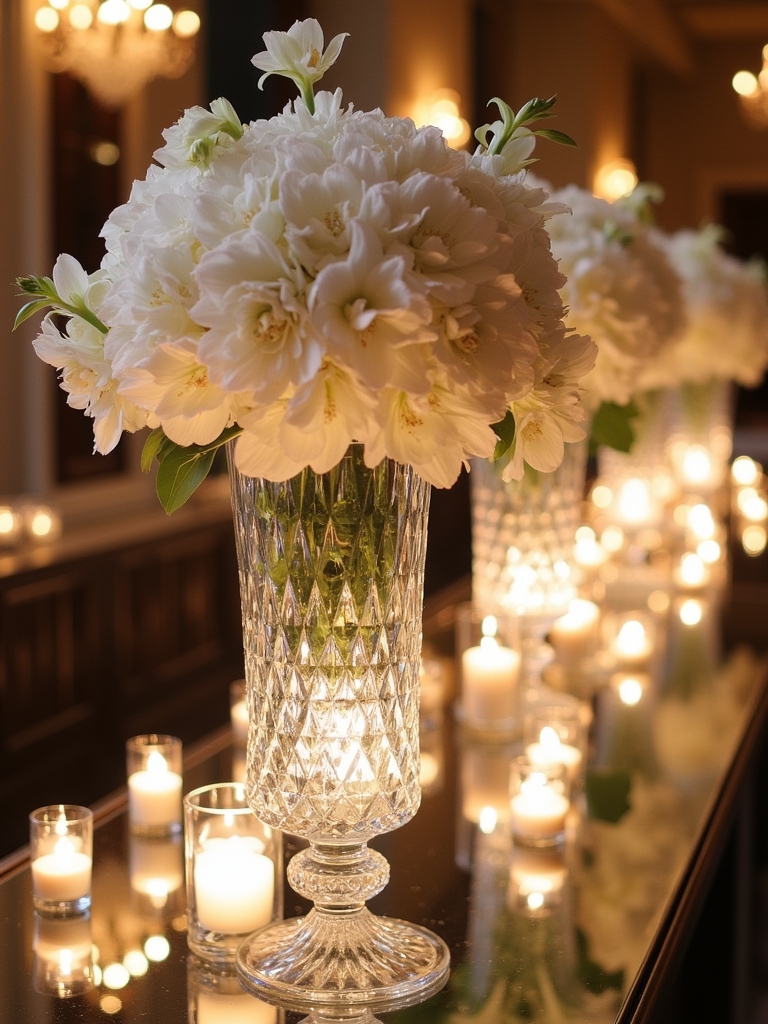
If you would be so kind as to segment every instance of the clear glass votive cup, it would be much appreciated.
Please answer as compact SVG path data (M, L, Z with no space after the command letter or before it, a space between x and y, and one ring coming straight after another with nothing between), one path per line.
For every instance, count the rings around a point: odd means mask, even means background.
M161 734L148 734L131 737L126 744L129 805L129 820L131 831L137 834L149 836L166 836L181 829L182 813L182 741L177 737Z
M456 609L457 654L460 660L461 693L456 716L470 731L498 736L512 735L519 727L519 694L521 657L517 650L506 644L512 632L510 619L500 620L491 614L480 618L469 604Z
M244 679L234 681L230 685L230 712L232 731L232 741L234 746L241 749L245 749L247 745L249 722L246 695L246 684Z
M33 986L37 992L63 999L81 995L90 990L94 985L92 928L90 915L86 913L77 917L66 919L56 919L35 914Z
M234 963L235 952L245 937L279 917L282 912L282 835L257 820L248 806L244 785L236 783L223 783L200 788L188 794L184 799L188 943L193 952L204 960L227 964Z
M570 807L568 777L565 766L561 763L537 764L524 754L512 760L510 776L510 810L511 830L516 844L535 848L555 846L565 841L566 820Z
M85 913L91 903L93 814L87 807L65 804L57 804L38 808L30 814L30 854L34 907L39 913L52 916L67 916Z
M283 1011L260 1000L244 990L235 971L208 964L191 955L188 959L188 1024L276 1024L283 1019Z
M526 714L523 725L524 752L531 762L540 765L559 763L565 766L570 786L576 785L583 775L586 747L585 731L578 708L559 705L541 705L533 708Z

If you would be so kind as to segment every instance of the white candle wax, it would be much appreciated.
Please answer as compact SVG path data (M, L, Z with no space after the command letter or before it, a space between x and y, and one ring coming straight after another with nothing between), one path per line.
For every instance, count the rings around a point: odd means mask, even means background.
M232 705L231 710L231 721L234 743L244 746L247 742L249 722L247 706L244 700L239 701Z
M614 655L619 662L627 666L641 666L647 663L652 652L652 647L644 626L639 620L627 620L622 626L612 645Z
M492 637L483 637L480 646L470 648L463 653L462 660L463 691L462 704L464 715L469 722L501 723L515 717L517 701L517 687L520 670L520 655L512 649L502 646Z
M152 762L154 755L150 755L147 769L133 773L128 779L129 797L129 815L131 824L152 827L159 827L172 825L181 821L181 801L182 779L179 774L169 770L166 762L162 755L158 755L159 760Z
M197 998L197 1011L196 1020L197 1024L276 1024L278 1009L265 1003L246 993L240 994L221 994L199 990Z
M539 742L533 743L527 746L525 752L532 763L539 766L544 766L554 764L561 764L565 766L569 779L573 782L578 776L582 761L582 753L578 748L570 744L561 742L554 730L544 728Z
M43 855L34 860L31 865L34 891L40 899L59 901L77 900L89 894L91 887L92 859L76 849L69 838L62 838L56 843L52 853Z
M274 862L254 849L255 842L249 842L249 837L232 836L225 839L214 838L209 840L195 858L194 881L197 915L200 925L206 930L223 934L239 934L251 932L271 921L273 909L275 877Z
M521 783L520 791L511 799L511 816L513 833L532 838L541 839L555 836L564 831L566 818L570 805L568 799L544 782L537 784L533 777Z
M553 623L548 636L548 641L555 650L558 662L566 668L571 668L596 652L599 642L599 607L589 600L576 599L571 602L568 612Z

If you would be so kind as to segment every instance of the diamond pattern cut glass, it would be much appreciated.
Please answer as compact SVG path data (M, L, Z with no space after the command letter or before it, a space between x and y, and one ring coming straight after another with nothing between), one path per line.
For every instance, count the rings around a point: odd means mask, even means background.
M247 788L251 807L261 822L309 839L311 846L293 859L288 876L295 889L316 902L308 918L282 922L257 934L242 947L237 962L246 985L277 1002L290 995L291 1005L300 1009L303 990L306 1008L343 1002L382 1008L391 997L438 988L447 972L448 954L440 939L417 927L372 917L363 903L387 884L388 866L382 856L366 847L367 839L405 824L419 807L419 675L423 581L429 487L408 468L386 460L371 470L364 465L362 445L352 445L340 463L325 475L308 470L281 484L243 476L230 463L243 610L249 728ZM404 963L402 948L412 953Z

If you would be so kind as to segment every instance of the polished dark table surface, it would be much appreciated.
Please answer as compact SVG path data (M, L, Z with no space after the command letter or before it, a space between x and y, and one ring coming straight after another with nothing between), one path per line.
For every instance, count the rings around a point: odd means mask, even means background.
M463 735L447 713L423 729L422 748L435 760L418 815L403 828L372 843L391 861L390 885L370 903L372 910L425 924L443 936L452 951L452 975L445 989L420 1006L380 1015L383 1021L461 1022L639 1022L653 1019L654 1005L694 924L768 721L768 699L762 662L744 651L729 660L710 686L685 701L672 694L631 710L599 701L592 745L599 766L588 789L601 820L574 819L562 863L542 861L537 868L563 881L561 895L542 909L530 907L517 887L522 872L538 869L514 852L505 824L479 826L472 808L503 800L509 758L517 752L513 745L483 743ZM141 949L154 936L154 960L145 961L146 972L114 991L101 984L83 995L65 999L44 992L35 948L49 933L36 933L29 867L22 854L0 863L0 1024L119 1021L123 1024L196 1024L294 1022L304 1017L258 1005L250 996L234 995L194 1008L198 988L209 991L186 947L183 887L155 903L131 888L143 856L127 829L124 793L97 807L91 928L101 968ZM185 790L233 778L242 768L226 729L189 752L185 765ZM427 608L424 638L450 674L454 606L463 595L460 587ZM306 905L285 887L285 916L303 913ZM166 870L181 871L181 844L166 849ZM619 755L607 756L606 727L620 746ZM286 838L286 860L299 841Z

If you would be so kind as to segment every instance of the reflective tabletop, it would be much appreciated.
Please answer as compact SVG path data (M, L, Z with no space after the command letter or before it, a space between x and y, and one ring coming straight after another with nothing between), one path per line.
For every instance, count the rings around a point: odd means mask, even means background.
M422 805L412 822L372 843L391 861L391 881L370 904L371 910L426 925L445 939L451 949L452 971L445 989L424 1003L378 1016L392 1022L633 1022L671 962L670 952L695 909L702 881L768 717L763 661L743 647L711 664L718 598L703 603L702 633L692 640L673 601L664 612L664 652L654 670L661 682L648 693L623 694L611 673L587 688L592 717L587 778L574 799L563 844L542 850L517 846L510 835L508 786L511 760L520 752L520 739L471 734L454 721L456 607L469 593L463 583L431 604L425 612L425 645L443 693L425 709L422 731ZM55 920L34 915L30 871L23 853L0 864L0 1021L4 1024L119 1021L125 1024L295 1023L305 1015L269 1008L241 990L235 978L219 974L190 955L186 940L183 845L181 836L154 842L129 834L124 792L96 807L92 908L86 917ZM243 755L225 729L187 753L184 772L184 790L244 777ZM302 914L309 908L284 884L284 915ZM78 995L78 956L91 973ZM285 861L302 843L285 836Z

